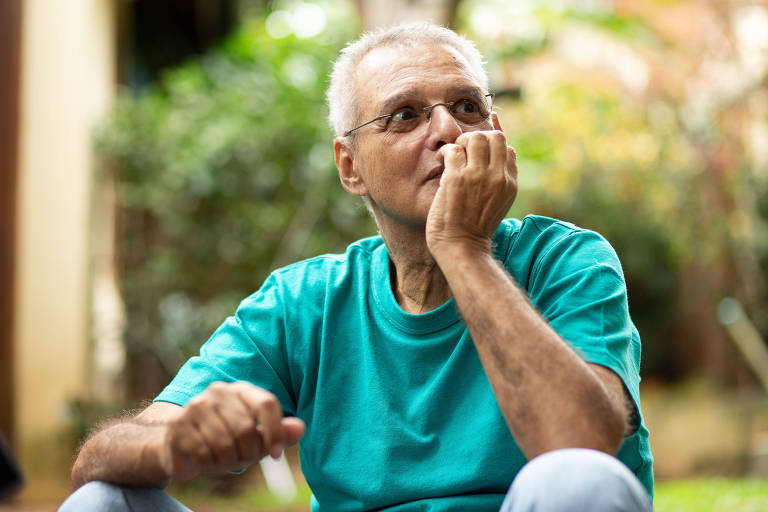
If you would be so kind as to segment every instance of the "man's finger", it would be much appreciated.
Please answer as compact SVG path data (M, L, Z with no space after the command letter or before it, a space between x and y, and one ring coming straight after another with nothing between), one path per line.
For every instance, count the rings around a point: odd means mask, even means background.
M237 462L238 458L234 440L224 421L214 407L209 407L204 411L196 410L192 418L194 425L206 444L210 449L217 464L223 467L232 467Z
M489 165L491 156L491 147L486 132L468 132L463 135L467 135L465 144L467 157L467 163L468 167L480 170L485 171Z
M444 166L446 170L453 170L460 171L466 166L467 160L465 149L463 147L456 144L447 144L438 150L443 156Z
M248 409L238 395L229 395L227 399L221 400L217 405L217 410L234 441L235 448L240 461L249 462L259 459L264 453L264 443L253 419Z
M300 418L294 417L288 417L282 419L282 425L284 433L284 438L286 445L290 445L299 441L303 436L306 430L306 424Z
M180 480L188 480L196 476L214 463L214 457L202 436L190 421L177 421L169 426L167 460L163 461L169 477Z
M492 169L497 169L501 172L503 172L505 167L508 163L508 156L506 138L502 131L494 130L496 131L487 132L490 146L490 153L489 164Z
M506 166L510 179L517 180L518 173L517 162L517 157L516 152L512 146L506 146Z
M285 446L281 422L283 415L282 409L278 400L272 393L254 386L247 386L243 385L238 388L238 394L247 408L252 419L258 421L265 449L275 458L279 457Z

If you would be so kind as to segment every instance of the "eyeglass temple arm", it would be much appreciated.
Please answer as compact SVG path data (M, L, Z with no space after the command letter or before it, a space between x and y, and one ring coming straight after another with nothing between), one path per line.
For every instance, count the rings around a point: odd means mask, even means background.
M357 130L370 124L385 118L391 117L391 114L384 114L373 119L345 132L343 135L345 137L349 136L349 135Z

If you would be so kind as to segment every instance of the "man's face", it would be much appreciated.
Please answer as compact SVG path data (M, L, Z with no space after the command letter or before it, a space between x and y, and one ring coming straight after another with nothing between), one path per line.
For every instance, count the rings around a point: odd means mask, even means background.
M354 172L358 175L363 186L351 192L368 195L380 223L392 221L405 226L417 228L425 225L428 213L438 187L442 168L442 159L437 154L441 146L454 142L463 131L492 129L490 120L474 127L459 124L444 105L432 109L431 119L411 131L397 133L385 129L388 121L375 122L356 131L357 147L353 151ZM471 74L465 59L455 51L438 46L423 46L414 48L384 47L373 50L363 59L358 68L356 84L357 96L361 111L360 120L364 122L383 114L391 114L401 107L420 108L438 103L455 101L467 97L468 93L482 97L486 92Z

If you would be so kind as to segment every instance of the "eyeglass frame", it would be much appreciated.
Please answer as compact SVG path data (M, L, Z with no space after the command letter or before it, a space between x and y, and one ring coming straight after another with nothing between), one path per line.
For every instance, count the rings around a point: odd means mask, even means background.
M483 95L484 98L490 98L488 116L476 123L470 124L460 121L456 118L451 110L451 107L458 102L463 100L458 100L450 102L439 102L429 106L421 107L422 111L427 113L427 121L431 120L431 111L438 106L445 106L448 111L455 120L460 123L465 125L474 126L481 124L483 122L489 120L493 111L493 99L496 93L490 92ZM342 136L347 137L359 129L380 120L393 117L394 113L380 115L360 125L345 132Z

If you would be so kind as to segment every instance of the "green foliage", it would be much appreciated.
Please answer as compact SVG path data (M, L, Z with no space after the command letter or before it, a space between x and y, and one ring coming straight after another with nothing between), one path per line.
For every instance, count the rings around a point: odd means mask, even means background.
M750 479L736 479L715 478L711 479L670 481L657 484L653 510L657 512L717 512L724 511L757 512L768 509L768 480Z
M663 160L664 149L679 143L677 133L657 130L647 115L636 106L604 92L576 83L560 83L546 89L526 91L520 103L502 105L500 111L502 125L507 127L508 141L518 150L520 193L512 212L517 216L532 212L568 220L580 226L598 231L610 241L619 255L627 277L631 311L645 342L644 364L656 372L666 364L668 353L667 339L675 321L677 292L679 285L677 272L688 250L685 243L689 236L679 222L669 220L685 218L686 207L669 175L681 177L690 174L686 166L670 169L671 160Z
M630 309L643 339L643 372L673 379L698 366L721 377L733 373L736 362L722 355L734 353L714 314L719 300L725 295L738 297L762 332L768 330L766 270L768 266L768 217L764 191L768 188L764 135L755 135L766 126L763 79L750 79L744 59L749 45L722 51L726 45L693 35L708 32L703 29L712 19L735 41L746 36L733 34L732 20L744 13L734 6L701 10L701 4L687 0L623 3L463 0L459 12L459 25L487 56L492 89L520 94L500 94L495 102L508 141L518 152L520 192L512 211L515 216L537 213L565 219L600 232L614 245L622 261L628 285Z
M217 49L168 73L154 89L137 97L123 94L109 123L97 137L99 152L117 175L121 250L121 284L128 315L127 347L133 355L149 351L157 357L169 377L227 315L232 313L240 300L256 289L273 267L307 256L343 250L350 241L375 232L361 202L341 189L333 162L332 133L328 127L324 95L330 63L345 40L355 35L335 27L333 33L306 40L291 35L277 40L268 35L261 19L248 24Z
M657 2L619 9L601 2L568 3L463 0L458 19L488 58L492 87L500 92L497 109L508 140L519 152L520 192L511 212L515 217L534 212L564 219L600 232L617 248L629 285L630 308L644 340L644 373L676 377L710 357L730 350L713 312L722 295L739 297L762 330L768 329L765 273L768 247L765 165L741 148L759 147L749 140L765 123L760 82L744 83L740 97L723 97L723 87L699 70L721 69L722 60L741 61L715 43L705 52L688 42L695 28L728 16L710 16L691 2ZM332 163L331 144L323 98L329 64L344 41L353 37L354 23L333 21L328 30L311 39L269 37L263 19L250 23L215 51L168 74L157 88L138 97L123 96L111 122L99 137L99 148L118 176L121 217L121 274L128 315L127 346L135 354L152 353L169 377L242 297L256 289L271 268L314 254L341 250L350 241L375 230L357 199L341 191ZM288 11L272 11L280 31ZM746 74L728 72L716 75L735 79ZM733 370L723 357L722 373Z
M654 510L658 512L719 512L726 511L753 512L764 511L768 506L768 480L709 478L707 479L675 480L658 482L655 489ZM235 511L256 509L261 510L285 511L298 509L309 501L309 491L304 482L300 482L298 486L299 492L297 500L293 503L279 506L274 496L265 489L251 486L248 491L239 494L222 497L212 496L208 488L190 490L189 492L172 492L185 503L196 508L196 504L205 505L215 504L216 510Z
M286 501L269 490L259 473L258 464L247 469L245 473L238 475L200 477L189 483L172 483L168 491L171 495L194 510L214 510L224 512L258 511L265 512L305 512L308 508L311 498L311 490L303 478L297 478L296 485L296 495L291 499ZM294 464L289 458L289 463ZM295 463L298 467L298 459Z

